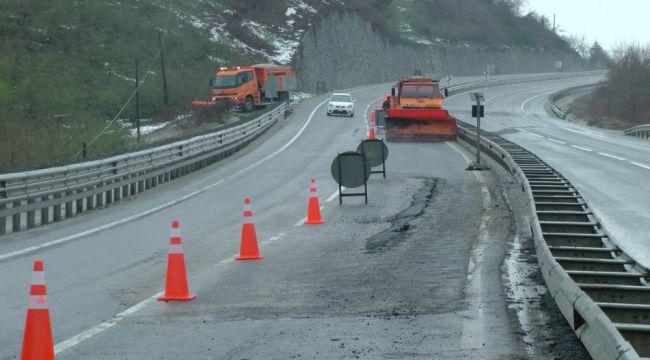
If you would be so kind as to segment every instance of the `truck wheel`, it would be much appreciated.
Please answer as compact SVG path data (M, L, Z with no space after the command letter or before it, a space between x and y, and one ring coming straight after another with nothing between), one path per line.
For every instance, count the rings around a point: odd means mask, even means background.
M243 107L244 112L250 112L253 110L254 106L254 101L252 97L251 96L247 96L245 101Z

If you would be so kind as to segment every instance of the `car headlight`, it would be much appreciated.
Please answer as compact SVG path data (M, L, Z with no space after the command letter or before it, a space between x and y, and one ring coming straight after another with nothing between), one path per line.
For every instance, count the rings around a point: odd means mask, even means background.
M328 104L328 108L334 108L334 105L330 103Z
M352 109L353 108L353 104L352 106L351 104L347 106L348 109Z

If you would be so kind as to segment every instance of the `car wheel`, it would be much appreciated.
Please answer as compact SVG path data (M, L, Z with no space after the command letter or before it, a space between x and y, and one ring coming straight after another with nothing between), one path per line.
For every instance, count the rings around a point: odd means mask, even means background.
M354 117L354 113L353 111L350 115L350 117Z

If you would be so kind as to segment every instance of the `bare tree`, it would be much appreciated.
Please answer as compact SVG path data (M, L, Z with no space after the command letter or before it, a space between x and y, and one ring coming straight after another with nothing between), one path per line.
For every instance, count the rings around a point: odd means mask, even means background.
M588 60L590 56L590 47L586 39L586 37L583 33L583 35L573 35L562 37L576 53L584 60Z
M519 15L521 15L523 7L527 4L527 0L496 0L497 3L501 3L505 5L509 10L512 14Z

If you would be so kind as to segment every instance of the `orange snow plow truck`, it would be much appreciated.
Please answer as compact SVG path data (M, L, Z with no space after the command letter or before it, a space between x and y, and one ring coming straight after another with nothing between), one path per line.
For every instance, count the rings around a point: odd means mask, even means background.
M385 99L383 104L384 116L384 127L387 141L435 142L456 139L457 133L457 127L456 118L450 116L447 110L442 109L443 96L439 87L439 82L429 77L416 76L404 79L398 82L392 87L390 96Z
M223 100L231 101L234 105L249 113L256 107L276 101L284 101L289 99L289 92L295 89L296 83L292 68L288 66L279 66L271 64L259 64L252 66L222 67L211 80L212 96L210 101L196 100L192 102L193 108L210 107Z

